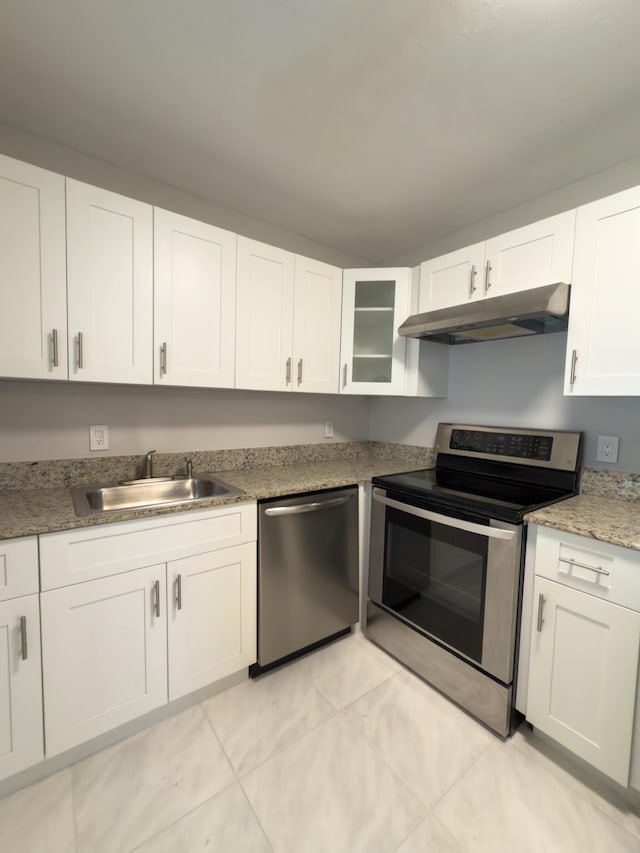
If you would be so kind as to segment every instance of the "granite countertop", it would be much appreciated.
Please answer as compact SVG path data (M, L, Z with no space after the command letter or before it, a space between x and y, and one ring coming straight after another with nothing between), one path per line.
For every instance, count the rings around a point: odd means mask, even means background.
M421 459L413 463L405 458L395 459L389 455L372 455L354 458L336 459L316 462L253 468L241 468L211 472L225 482L244 491L242 495L201 500L196 503L122 511L109 512L86 518L77 517L72 504L71 489L63 486L48 488L8 490L0 493L0 539L6 539L174 513L221 506L234 503L362 483L368 481L374 476L427 467Z
M596 494L584 493L575 497L525 515L525 521L618 545L640 551L640 501L622 500Z

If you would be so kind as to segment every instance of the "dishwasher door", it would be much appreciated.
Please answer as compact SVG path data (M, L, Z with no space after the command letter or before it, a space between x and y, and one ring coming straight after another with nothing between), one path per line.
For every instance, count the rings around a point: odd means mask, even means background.
M358 621L359 582L358 559L358 497L357 487L340 489L259 502L258 569L258 666L264 667L347 628Z

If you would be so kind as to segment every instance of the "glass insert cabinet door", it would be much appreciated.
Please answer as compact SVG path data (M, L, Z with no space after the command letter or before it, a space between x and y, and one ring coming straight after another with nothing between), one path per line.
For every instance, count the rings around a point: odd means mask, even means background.
M405 353L406 343L397 333L397 328L410 314L410 270L406 268L360 270L343 270L343 299L341 387L341 393L374 394L404 394Z

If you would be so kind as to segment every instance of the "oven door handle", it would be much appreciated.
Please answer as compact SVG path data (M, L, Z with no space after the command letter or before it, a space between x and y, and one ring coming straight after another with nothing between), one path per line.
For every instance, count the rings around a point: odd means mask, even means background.
M515 531L499 529L436 513L388 498L381 489L373 488L373 499L380 503L426 520L436 522L451 527L463 530L490 538L510 541L515 537Z

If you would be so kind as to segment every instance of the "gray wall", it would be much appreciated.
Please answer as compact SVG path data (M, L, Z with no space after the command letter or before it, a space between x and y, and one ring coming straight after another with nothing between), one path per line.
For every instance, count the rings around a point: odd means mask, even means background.
M131 172L4 124L0 123L0 153L146 202L288 250L339 266L370 266L369 262L308 238L235 211L179 189Z
M585 464L596 467L640 472L640 398L563 397L563 377L566 343L566 332L539 337L470 344L450 348L449 396L444 400L379 398L371 402L371 439L433 446L437 422L446 421L490 425L585 430ZM597 434L620 435L619 460L617 466L594 463Z
M0 381L0 462L144 453L151 449L162 451L202 450L367 439L369 426L369 401L363 398L290 393L277 393L61 383ZM88 424L107 424L109 428L110 451L89 453ZM334 420L335 437L329 441L323 438L325 419Z

